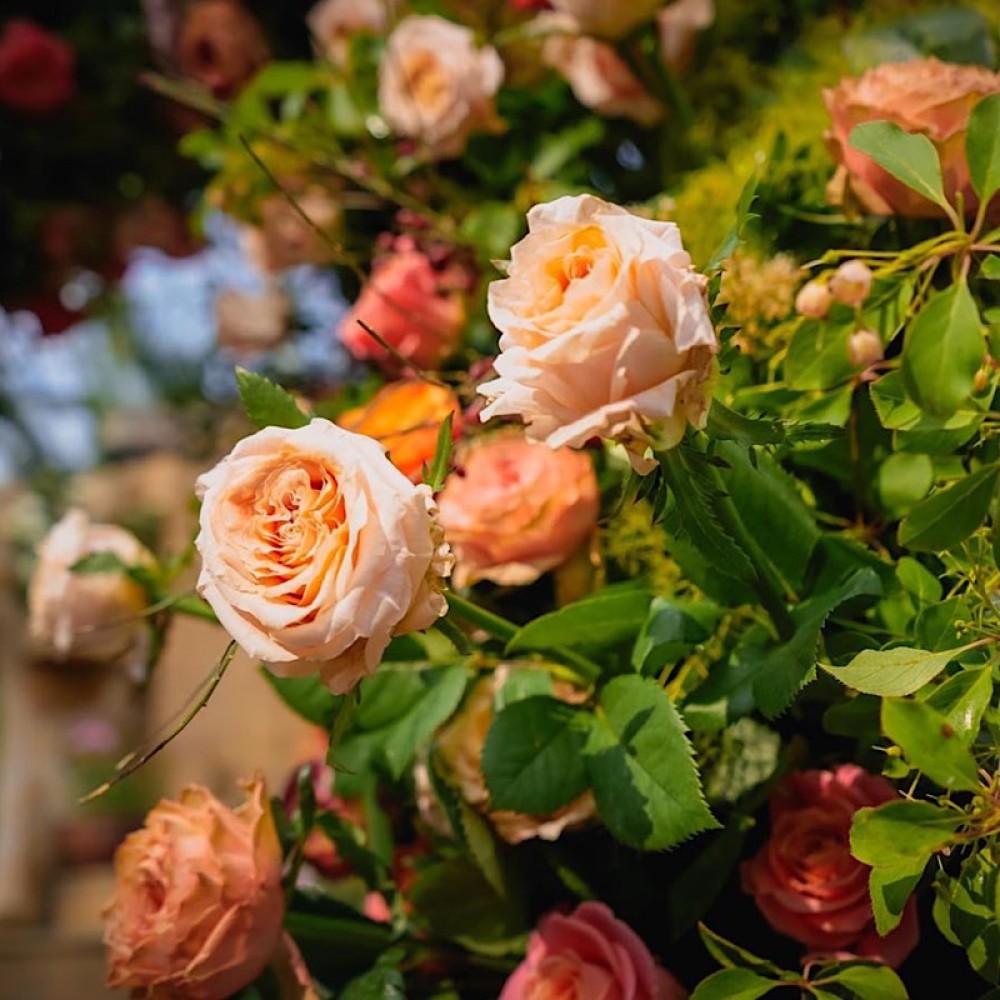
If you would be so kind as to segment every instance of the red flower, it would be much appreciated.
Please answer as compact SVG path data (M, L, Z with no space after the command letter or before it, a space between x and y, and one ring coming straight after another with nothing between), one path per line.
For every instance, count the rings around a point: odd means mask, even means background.
M28 19L13 19L7 23L0 38L0 101L17 110L35 114L45 114L55 110L67 101L74 93L76 57L73 47Z

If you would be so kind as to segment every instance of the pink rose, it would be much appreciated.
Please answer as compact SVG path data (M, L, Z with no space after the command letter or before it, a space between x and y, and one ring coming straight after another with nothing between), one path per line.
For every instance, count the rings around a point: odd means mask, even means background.
M707 391L718 346L705 299L706 279L693 269L676 224L641 218L591 195L579 195L535 206L528 214L528 234L512 248L508 276L489 285L488 314L501 333L495 379L478 387L490 404L481 412L483 421L495 416L518 416L527 424L527 436L553 447L580 447L596 435L621 442L637 470L648 473L656 462L646 455L647 447L662 449L678 445L688 425L704 426L711 397Z
M657 965L642 940L602 902L584 902L568 915L553 913L544 917L529 939L527 955L505 984L498 1000L683 1000L688 994L675 978Z
M71 98L75 90L76 53L72 46L28 19L16 18L7 22L0 37L0 102L19 111L35 114L45 114L55 110Z
M898 966L916 946L918 935L915 901L911 898L899 927L884 938L876 933L868 890L870 868L855 859L850 852L849 833L854 813L861 807L874 806L900 797L889 781L852 764L839 766L831 771L810 770L791 774L773 794L770 801L771 837L755 858L741 866L744 888L755 897L756 903L773 928L824 954L844 952Z
M392 636L430 627L446 610L442 580L451 562L428 487L411 483L389 460L378 442L316 418L299 429L269 427L241 440L227 457L197 480L197 491L202 500L197 547L203 561L197 587L228 632L251 657L265 661L287 676L305 676L318 672L334 693L344 693L375 671Z
M259 778L247 785L247 801L233 812L203 788L190 785L177 801L163 800L147 815L144 827L127 836L115 855L115 895L104 913L109 963L108 986L131 988L148 1000L224 1000L252 982L265 968L281 939L284 901L281 883L282 855L264 786Z
M564 448L555 450L526 440L520 433L494 435L472 443L459 454L460 471L450 474L439 497L440 519L456 559L454 578L457 587L485 579L504 585L524 585L534 582L541 574L561 564L588 540L595 527L599 511L599 491L590 456Z
M1000 75L981 67L944 63L933 57L908 62L883 64L858 78L845 78L834 88L822 92L833 125L827 139L839 167L827 191L831 201L839 204L850 194L868 211L883 215L942 216L941 208L895 179L866 155L848 145L851 130L862 122L890 120L908 132L926 135L937 148L941 161L945 193L953 204L957 192L963 193L966 212L972 214L978 206L965 156L965 136L970 114L977 103L990 94L1000 92Z
M435 369L456 348L465 318L465 308L461 295L449 288L449 271L435 269L426 255L415 247L405 247L379 260L375 267L371 279L340 326L340 338L354 356L360 360L375 361L391 372L399 370L400 362L359 325L359 320L368 325L403 357L420 369Z

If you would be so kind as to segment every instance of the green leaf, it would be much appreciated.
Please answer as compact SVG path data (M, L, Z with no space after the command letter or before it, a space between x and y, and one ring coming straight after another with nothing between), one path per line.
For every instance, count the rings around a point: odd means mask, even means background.
M512 668L503 683L496 692L494 698L494 709L498 712L511 703L535 696L551 696L553 692L553 676L547 669Z
M648 590L628 585L606 588L580 601L534 619L516 633L507 645L507 652L530 651L549 651L562 647L604 649L632 640L645 622L652 597Z
M339 996L339 1000L406 1000L403 977L397 969L381 963L367 973L348 982Z
M701 831L719 827L705 802L683 723L671 701L655 681L630 674L610 681L601 691L598 710L585 751L586 768L600 816L616 838L630 846L647 850L666 849Z
M942 714L964 745L969 746L978 735L983 715L992 700L993 690L992 670L989 666L964 670L940 684L926 699L926 703Z
M902 373L898 371L889 371L869 386L870 397L883 427L892 430L912 432L912 436L944 432L974 431L982 421L984 414L973 399L969 406L943 418L935 417L921 409L908 394Z
M1000 280L1000 256L992 254L983 259L979 273L981 277L990 280Z
M236 368L235 374L241 402L248 417L257 428L272 426L295 428L306 426L310 421L310 417L300 409L291 393L264 376L241 368Z
M364 845L362 831L332 811L320 811L316 818L316 825L335 845L338 856L348 863L353 871L364 880L370 890L382 890L392 879L388 868L379 857Z
M901 356L901 369L905 384L913 399L926 411L940 417L949 417L972 397L975 375L982 364L986 348L979 313L964 278L944 290L938 292L927 301L909 327Z
M956 596L922 608L913 624L913 633L921 646L925 649L937 652L963 645L959 630L962 623L968 624L971 620L972 614L968 601L964 596Z
M438 433L435 452L429 473L425 476L425 482L430 488L435 493L441 490L449 471L453 447L453 434L452 429L454 413L450 411L441 426Z
M878 471L878 492L886 511L893 517L904 514L927 495L934 483L934 466L929 456L925 454L911 454L903 452L889 454L881 464Z
M926 703L899 699L886 699L882 707L882 724L885 734L901 748L910 764L946 789L977 792L982 788L977 766L969 751L942 714Z
M994 984L1000 982L1000 886L997 865L991 855L991 848L987 847L965 860L957 877L953 878L941 873L935 883L937 898L934 907L934 918L943 934L948 940L964 948L971 966L984 978Z
M877 932L884 937L900 924L910 897L920 881L929 858L924 856L888 865L873 867L869 875L869 891Z
M513 702L494 717L482 754L482 769L490 795L490 808L539 815L551 813L573 801L586 790L587 780L582 753L589 726L588 714L551 697L537 696Z
M720 270L723 264L741 244L748 224L756 216L750 212L756 195L759 178L759 172L755 170L745 183L740 195L735 213L736 217L730 229L712 255L705 269L705 273L712 274Z
M735 968L753 971L764 977L779 979L785 975L785 971L770 961L759 957L714 932L703 923L699 923L698 930L704 945L713 958L726 968Z
M303 677L280 677L263 665L259 668L264 677L285 704L303 718L328 731L332 725L344 698L333 695L318 675Z
M1000 94L991 94L977 104L970 115L966 138L966 151L969 170L973 186L982 201L989 202L1000 187Z
M589 116L553 134L539 136L538 151L528 167L528 171L535 180L545 180L550 178L569 162L578 157L583 150L602 141L606 130L605 124L600 118Z
M809 390L830 389L850 378L854 372L848 352L848 341L853 328L850 324L821 322L813 320L805 320L798 326L791 340L785 362L784 373L789 386L797 390Z
M922 134L907 132L894 123L887 121L860 123L850 132L849 145L872 158L875 162L898 180L927 199L944 208L949 207L944 193L941 169L937 151L932 142Z
M650 606L648 614L634 645L632 655L632 665L640 673L655 674L666 664L675 662L690 654L698 644L708 640L713 634L722 614L721 609L711 601L682 601L656 596Z
M785 441L785 429L780 421L772 418L752 418L728 408L717 399L713 399L709 411L707 429L709 436L716 440L731 440L748 447L759 445L778 445Z
M903 983L893 969L881 964L858 964L849 964L830 975L824 973L816 982L824 985L837 984L850 990L858 1000L908 1000L908 993Z
M984 467L943 489L937 491L913 507L900 526L898 534L900 544L916 551L944 551L960 543L981 525L987 514L996 491L1000 465L994 464Z
M835 667L819 664L823 669L846 686L861 692L886 697L909 695L918 690L940 673L965 647L935 653L909 647L895 647L882 650L864 650L844 667Z
M722 969L711 975L697 986L689 1000L753 1000L763 997L778 985L775 980L761 975L748 969L740 968Z

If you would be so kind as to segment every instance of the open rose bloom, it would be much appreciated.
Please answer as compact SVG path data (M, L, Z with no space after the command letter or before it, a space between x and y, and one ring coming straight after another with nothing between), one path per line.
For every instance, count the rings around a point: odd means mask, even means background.
M640 938L602 902L584 902L569 914L553 913L545 916L529 940L527 957L505 983L498 1000L654 1000L683 1000L688 994L677 980L658 965Z
M500 353L494 365L498 378L478 387L489 402L481 417L518 416L526 423L528 437L553 447L579 447L596 436L623 443L636 470L648 473L655 463L646 454L647 448L667 449L680 442L688 425L704 426L710 401L707 389L718 345L705 300L706 279L693 269L676 224L643 219L591 195L580 195L538 205L528 213L528 235L512 248L508 276L491 284L488 295L489 316L501 332Z
M527 440L517 432L500 434L469 443L458 455L459 469L448 477L439 499L441 524L455 555L454 583L459 587L484 579L503 585L525 585L536 581L543 573L560 565L584 544L596 527L600 499L596 476L589 455L564 448L555 450Z
M258 779L248 785L246 802L233 812L203 788L191 785L176 801L163 800L147 815L144 827L128 836L115 854L115 896L105 911L105 937L109 958L108 985L114 988L128 987L149 1000L224 1000L258 978L281 940L284 900L281 883L282 855L263 783Z
M836 204L853 197L865 209L876 214L912 216L943 216L942 208L898 181L865 154L849 146L851 130L860 123L887 120L912 133L925 135L934 145L940 157L945 194L954 205L957 193L963 196L966 213L975 212L978 202L971 183L965 150L966 132L971 111L986 96L1000 92L1000 75L982 67L944 63L934 57L907 62L883 64L858 78L848 78L822 93L832 121L827 140L839 167L828 189L828 197Z
M887 780L850 763L829 771L811 770L791 774L770 799L771 836L757 856L742 866L743 887L750 892L767 920L777 931L798 940L820 956L858 956L898 966L915 947L918 935L915 900L911 897L899 926L883 939L876 932L868 890L870 868L851 856L849 834L855 811L896 799L900 796Z
M197 548L203 558L198 588L230 635L250 655L285 675L302 676L318 672L334 693L344 693L376 669L392 636L429 627L447 610L441 584L450 562L428 487L415 485L391 464L378 442L318 418L300 429L267 428L241 441L216 467L198 479L197 490L202 502Z

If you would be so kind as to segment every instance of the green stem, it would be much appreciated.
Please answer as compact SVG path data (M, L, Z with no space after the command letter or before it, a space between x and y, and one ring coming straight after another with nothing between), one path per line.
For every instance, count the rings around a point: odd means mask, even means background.
M516 624L467 600L451 590L447 596L450 611L458 618L483 629L495 638L508 644L520 630ZM603 673L602 666L570 649L558 647L545 651L557 660L570 668L588 685L595 683Z

